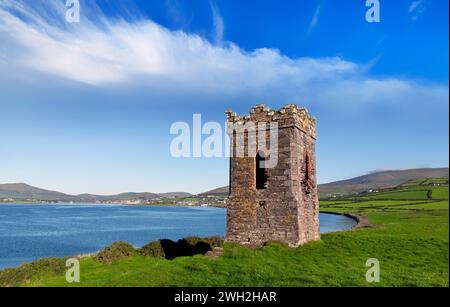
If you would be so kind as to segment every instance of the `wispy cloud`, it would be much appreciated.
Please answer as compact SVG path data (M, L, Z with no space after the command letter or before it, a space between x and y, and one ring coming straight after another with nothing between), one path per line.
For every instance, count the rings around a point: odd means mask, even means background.
M411 19L415 21L416 19L417 21L418 16L423 13L425 9L424 6L424 0L414 0L410 5L408 9L408 14L411 15Z
M177 27L182 29L188 27L188 26L191 21L184 13L180 6L179 0L165 0L165 5L166 13L169 17L171 21L173 26Z
M158 77L195 84L202 87L218 87L223 88L240 87L246 84L251 87L259 87L293 78L299 82L304 82L312 78L323 78L357 72L358 68L356 64L337 58L327 58L317 59L307 58L291 59L280 54L278 50L261 48L248 53L231 42L225 46L212 44L200 36L180 31L171 31L149 20L142 20L131 22L120 19L112 19L98 12L94 14L88 14L90 7L83 6L83 12L89 16L97 16L90 19L85 18L78 24L68 24L64 22L65 6L58 0L46 1L47 6L27 6L24 1L16 1L0 0L0 38L7 48L2 50L10 65L16 65L94 85L129 82L137 78ZM218 21L216 35L218 42L222 37L222 27Z
M246 52L234 43L214 44L199 36L181 31L171 31L148 19L141 19L133 21L109 17L98 11L94 14L88 12L97 8L83 5L83 16L80 24L67 24L64 20L65 7L63 2L57 0L45 1L45 5L26 5L25 1L0 0L0 40L2 44L0 51L0 76L6 76L10 72L18 69L46 75L51 75L99 87L110 85L118 86L164 84L166 88L178 88L182 86L192 92L206 92L212 95L233 95L244 92L260 96L275 97L281 101L301 101L305 100L328 103L332 102L345 104L396 103L431 101L448 104L448 86L421 84L414 81L392 77L373 79L368 72L378 58L366 64L360 64L345 60L339 57L313 58L308 57L296 58L287 57L277 50L264 48ZM223 38L223 27L218 23L217 42Z
M216 44L221 44L224 38L225 27L224 23L223 18L220 13L220 11L217 5L214 0L209 1L213 17L214 31L214 40Z
M319 19L320 14L322 9L322 4L319 4L316 9L312 19L308 27L308 33L310 32L317 26Z
M417 1L413 1L410 5L408 11L409 14L413 12L422 4L423 0L415 0Z

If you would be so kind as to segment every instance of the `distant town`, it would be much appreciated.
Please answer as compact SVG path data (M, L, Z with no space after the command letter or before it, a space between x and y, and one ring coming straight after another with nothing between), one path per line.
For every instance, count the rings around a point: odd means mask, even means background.
M87 202L89 203L118 205L116 204L131 205L144 205L167 206L198 206L205 207L209 206L216 207L226 207L226 196L208 195L209 196L200 197L194 196L185 198L171 197L164 197L149 199L109 200L98 200L94 202ZM23 203L38 204L79 203L81 202L58 200L49 200L27 199L2 198L0 202L5 203Z
M162 205L177 206L200 206L205 207L209 206L220 207L226 207L227 196L207 195L209 196L201 197L194 196L186 198L170 197L164 197L152 199L140 199L120 201L121 200L105 201L97 201L96 204L115 204L138 205L157 205L164 206Z

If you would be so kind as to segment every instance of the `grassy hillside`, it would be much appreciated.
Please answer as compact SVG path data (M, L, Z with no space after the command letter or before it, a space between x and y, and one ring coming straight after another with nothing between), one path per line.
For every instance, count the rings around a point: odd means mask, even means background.
M229 193L229 186L225 186L225 187L216 188L216 189L203 193L202 193L197 196L201 197L205 197L210 195L213 196L223 196L227 197Z
M75 201L76 197L62 193L38 188L22 183L17 183L13 184L0 184L0 198L10 198L18 200L26 200L30 199L43 200L66 201Z
M322 197L326 196L339 194L344 195L366 191L385 188L394 187L408 181L417 180L423 181L429 178L441 178L449 176L449 168L424 168L422 169L416 169L393 171L385 171L373 173L347 180L339 181L327 184L323 184L319 186L319 192Z
M448 286L449 211L448 186L441 186L437 193L441 197L447 196L445 200L425 200L420 193L417 199L413 200L409 191L415 190L421 191L418 183L403 186L411 189L406 192L402 190L391 191L390 200L383 200L368 195L359 199L352 198L321 202L321 210L330 212L351 213L364 216L371 222L371 227L350 231L324 234L321 241L309 243L299 248L292 249L282 244L272 243L262 248L252 249L233 244L225 244L223 255L216 259L201 255L190 257L180 257L170 261L160 257L147 257L137 253L109 264L101 263L93 257L81 258L81 284L66 284L64 276L64 261L55 259L42 261L16 269L0 272L0 285L45 286ZM365 279L366 268L365 264L368 258L376 258L380 261L381 271L381 282L369 284Z
M189 197L193 195L185 192L173 192L157 194L145 192L139 193L131 192L112 195L96 195L90 194L70 195L54 191L51 191L39 188L22 183L16 183L14 184L0 184L0 199L13 199L17 201L23 201L27 200L42 201L91 202L93 203L99 201L116 201L133 200L144 199L149 200L158 198Z

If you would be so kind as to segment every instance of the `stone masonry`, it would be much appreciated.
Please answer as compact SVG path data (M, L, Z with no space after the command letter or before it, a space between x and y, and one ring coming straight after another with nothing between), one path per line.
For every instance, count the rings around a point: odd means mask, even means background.
M278 241L287 243L292 247L296 247L307 242L320 239L319 218L319 205L316 178L316 160L315 153L316 131L316 120L308 116L308 111L295 105L287 105L277 112L263 105L259 105L252 108L250 115L242 117L231 111L227 111L228 134L231 142L230 175L230 192L227 208L227 241L253 246L259 246L269 241ZM278 162L275 167L262 169L263 176L258 162L259 156L249 155L249 138L246 131L235 127L245 127L247 123L254 123L259 127L258 123L267 123L265 127L267 147L271 149L277 144L269 144L270 129L266 127L271 123L276 122L278 126ZM246 135L244 138L245 156L236 156L237 133L242 132ZM257 188L257 180L262 181ZM260 140L256 139L257 146ZM258 127L257 133L261 133Z

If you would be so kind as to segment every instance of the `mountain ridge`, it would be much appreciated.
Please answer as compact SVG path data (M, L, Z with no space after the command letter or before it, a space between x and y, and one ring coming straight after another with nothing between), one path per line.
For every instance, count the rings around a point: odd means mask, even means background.
M420 179L445 177L449 177L449 167L442 168L424 168L401 170L391 170L374 172L364 175L352 178L319 185L319 196L342 195L356 193L374 189L390 188L401 184L409 180ZM93 202L102 201L141 200L140 199L150 200L158 198L186 198L194 195L186 192L150 193L152 192L128 192L112 195L104 195L86 194L72 195L50 190L43 189L32 186L25 183L10 183L6 184L0 184L0 199L30 200L45 201ZM200 197L213 196L227 196L230 189L226 186L202 193L196 195Z
M73 195L55 191L40 188L24 183L8 183L6 184L0 184L0 199L30 200L45 201L61 201L84 202L109 201L134 200L144 199L149 200L159 198L188 197L193 195L186 192L152 193L150 192L128 192L111 195L100 195L84 193L83 194Z
M390 170L374 172L364 175L348 179L333 182L319 185L319 193L324 196L335 194L348 194L357 193L365 191L386 188L391 188L399 185L407 181L417 179L421 179L445 177L449 177L449 170L448 166L443 168L421 168L401 170Z

